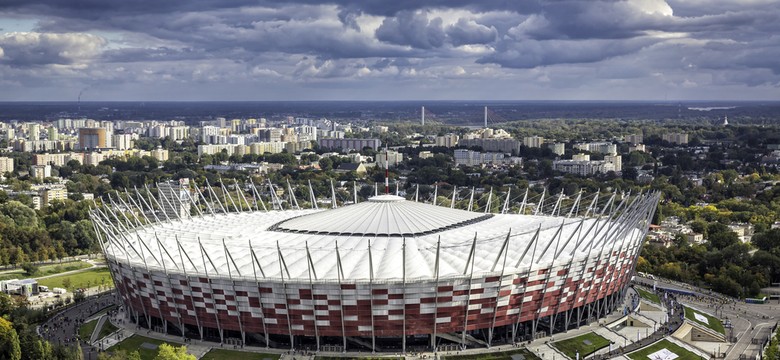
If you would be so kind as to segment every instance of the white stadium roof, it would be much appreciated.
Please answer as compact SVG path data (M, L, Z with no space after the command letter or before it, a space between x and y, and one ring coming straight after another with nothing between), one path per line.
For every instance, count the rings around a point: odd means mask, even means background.
M186 219L149 224L122 232L103 221L98 224L110 239L104 246L107 254L114 254L118 261L170 271L213 276L283 279L297 281L322 280L367 281L372 278L374 282L432 278L436 277L437 249L439 254L439 276L443 278L499 271L504 263L507 272L541 266L554 262L561 265L572 257L583 258L588 256L590 244L596 244L591 255L624 247L635 246L647 226L639 220L619 223L609 220L609 213L600 218L588 218L476 213L409 201L395 196L385 195L373 198L369 201L334 209L261 211L196 216ZM470 266L470 255L475 236L473 271ZM505 241L510 230L511 236L504 252ZM539 241L533 242L537 231Z
M493 214L484 214L408 201L401 197L393 195L379 195L371 198L366 202L289 219L275 225L271 229L301 233L364 236L412 236L426 234L464 225L489 218Z

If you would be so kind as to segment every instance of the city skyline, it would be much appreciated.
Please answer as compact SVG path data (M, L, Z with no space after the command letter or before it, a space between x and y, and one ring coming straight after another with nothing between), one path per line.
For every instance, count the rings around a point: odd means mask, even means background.
M780 94L779 27L780 12L771 0L727 1L696 0L564 1L503 2L429 1L424 2L335 0L326 2L303 0L285 2L233 0L228 2L199 1L177 4L149 1L123 2L74 2L10 0L0 5L0 101L142 101L261 100L587 100L776 100Z

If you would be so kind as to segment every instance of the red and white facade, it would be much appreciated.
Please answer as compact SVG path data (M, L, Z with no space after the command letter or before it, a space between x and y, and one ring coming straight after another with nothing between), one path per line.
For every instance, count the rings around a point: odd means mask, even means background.
M534 211L522 203L520 211L537 215L476 213L409 201L387 195L337 209L232 212L200 214L184 218L148 220L148 216L123 214L108 206L92 211L119 294L138 322L159 331L232 343L253 343L294 348L383 350L391 347L405 351L408 346L454 344L461 346L482 346L576 327L611 311L629 281L658 198L657 194L629 197L595 195L589 206L578 197L569 209L561 209L561 199L550 199L551 215L543 215L544 198ZM140 214L153 212L154 204L145 209L140 196L124 203L131 208L134 201Z

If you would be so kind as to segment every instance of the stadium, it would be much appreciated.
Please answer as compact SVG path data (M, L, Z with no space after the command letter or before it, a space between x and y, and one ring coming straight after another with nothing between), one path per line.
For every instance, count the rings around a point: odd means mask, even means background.
M310 188L313 209L301 209L293 195L287 207L271 192L272 207L267 210L256 187L236 187L232 194L222 185L221 198L210 185L201 189L160 184L154 197L148 189L108 200L90 212L116 287L133 321L145 328L174 335L229 344L334 351L402 351L482 347L525 340L564 331L592 322L614 310L621 302L659 198L657 193L634 195L617 194L537 197L533 203L525 196L520 204L509 204L509 194L501 212L470 211L405 199L395 195L381 195L338 208L335 193L329 209L320 209Z

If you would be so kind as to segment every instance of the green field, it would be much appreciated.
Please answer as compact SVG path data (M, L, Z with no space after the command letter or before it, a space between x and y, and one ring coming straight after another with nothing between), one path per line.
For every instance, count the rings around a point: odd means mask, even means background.
M145 337L137 335L134 335L107 349L109 352L114 351L123 350L129 353L136 351L138 351L142 360L153 360L156 356L158 352L158 348L151 349L141 345L148 344L158 345L165 343L178 347L182 345L182 344L166 342L164 341Z
M641 298L645 299L651 302L658 304L661 304L660 299L657 295L653 293L640 288L635 288L635 289Z
M602 348L609 346L610 341L603 337L592 332L573 338L555 342L551 344L570 358L575 360L576 354L578 352L581 359L593 353Z
M725 335L725 329L723 325L720 320L708 314L686 307L684 307L685 311L685 317L690 320ZM708 319L708 323L702 322L696 319L694 313L698 313L704 316Z
M231 360L229 359L252 360L275 360L280 358L279 354L258 353L237 351L232 350L216 349L212 349L201 358L201 360L219 360L224 359Z
M14 279L23 279L53 275L65 272L83 269L91 266L90 264L82 261L75 261L73 262L66 262L59 264L54 264L41 266L36 273L31 276L25 274L23 270L19 269L6 273L0 274L0 281Z
M637 360L644 360L649 359L648 355L652 354L665 348L678 356L675 360L701 360L701 357L667 340L662 340L650 346L629 354L627 355L630 359Z
M85 341L89 341L94 330L98 322L98 320L92 320L80 326L78 332L80 339Z
M66 288L69 292L79 288L87 288L101 285L109 287L113 287L113 283L110 272L108 268L96 268L73 274L53 277L39 280L39 285L43 285L51 288ZM69 286L65 286L66 281L70 282Z
M101 329L99 331L97 339L101 339L105 337L118 330L118 328L112 324L111 325L110 321L106 320L103 325Z
M401 356L378 357L337 357L319 356L315 356L314 359L317 360L339 360L343 359L364 360L383 360L398 359L402 360L406 358Z
M528 350L526 349L517 349L508 351L477 354L461 355L441 356L441 359L450 360L511 360L515 356L519 355L523 356L527 360L540 360L540 358Z

